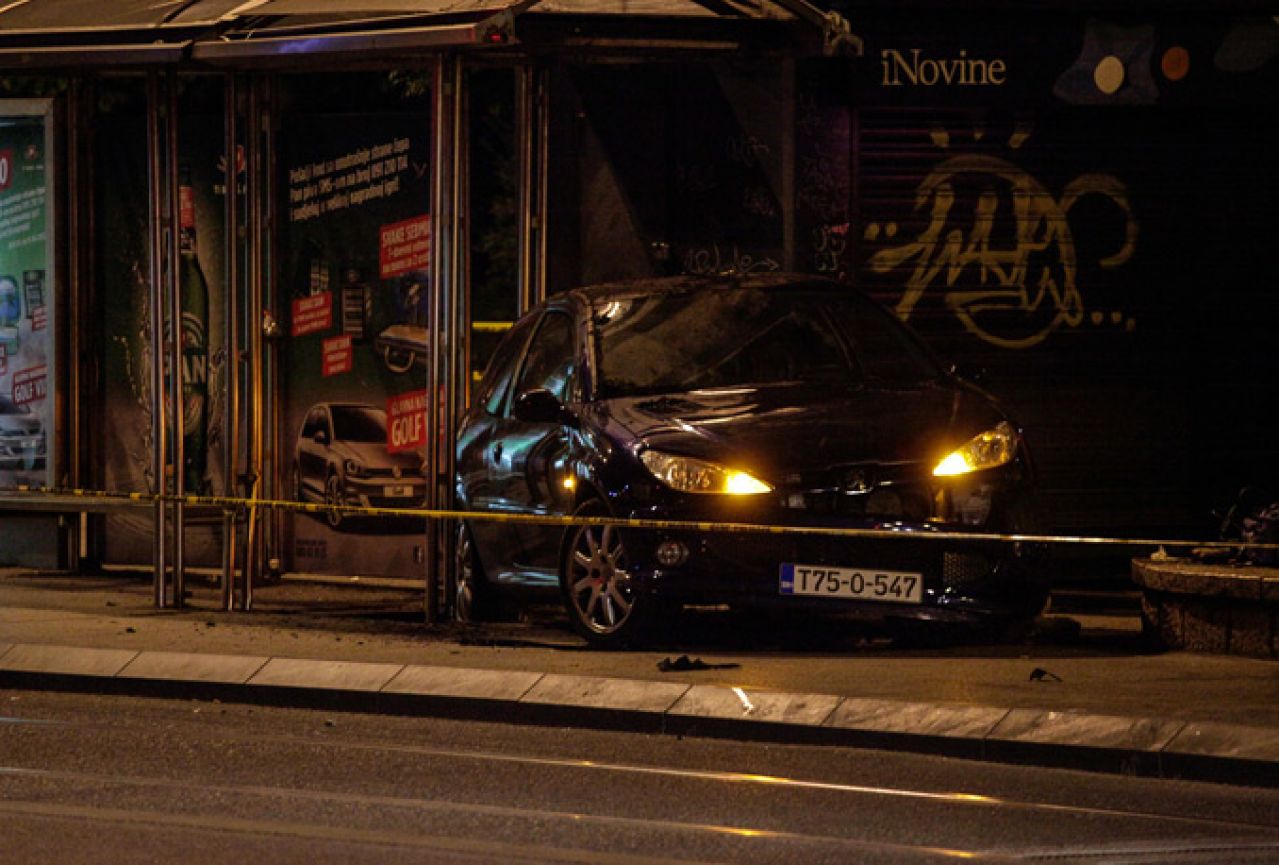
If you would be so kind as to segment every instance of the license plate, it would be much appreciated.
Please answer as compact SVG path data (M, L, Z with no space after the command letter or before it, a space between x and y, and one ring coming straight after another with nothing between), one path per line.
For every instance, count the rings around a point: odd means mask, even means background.
M384 489L384 496L389 497L407 497L412 495L412 487L407 485L397 485L395 486L386 486Z
M843 567L783 563L780 570L780 594L918 604L923 601L923 578L921 573L888 571L869 568Z

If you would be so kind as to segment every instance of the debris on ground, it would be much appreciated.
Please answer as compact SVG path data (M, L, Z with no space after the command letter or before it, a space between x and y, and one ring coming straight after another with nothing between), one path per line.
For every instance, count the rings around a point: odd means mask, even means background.
M663 659L657 663L657 668L663 672L737 668L741 665L736 663L709 664L698 658L690 659L689 655L683 655L673 660L669 657Z

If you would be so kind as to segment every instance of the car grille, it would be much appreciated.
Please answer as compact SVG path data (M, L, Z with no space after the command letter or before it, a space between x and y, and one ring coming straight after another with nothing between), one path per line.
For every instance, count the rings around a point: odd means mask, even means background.
M944 552L942 556L942 577L944 585L951 587L961 587L986 578L994 567L991 559L985 555L970 553Z
M361 477L376 478L396 478L397 474L394 468L388 467L365 467ZM403 478L406 482L416 479L421 479L417 472L413 471L408 471L401 469L397 477Z
M859 464L833 467L789 476L782 491L782 506L792 510L800 510L815 516L831 516L888 520L927 521L932 513L932 497L927 481L919 477L919 466L915 464Z

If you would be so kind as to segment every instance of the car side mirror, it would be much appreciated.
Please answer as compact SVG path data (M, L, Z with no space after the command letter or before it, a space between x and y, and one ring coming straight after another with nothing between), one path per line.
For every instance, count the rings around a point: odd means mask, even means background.
M983 366L967 363L952 363L949 367L949 373L953 376L964 380L974 384L980 384L987 376L987 371Z
M328 445L328 437L325 431L321 430L317 430L312 437L313 442L317 444L324 445Z
M513 416L520 421L532 423L568 423L570 417L560 400L547 389L539 388L521 393L515 398L512 409Z

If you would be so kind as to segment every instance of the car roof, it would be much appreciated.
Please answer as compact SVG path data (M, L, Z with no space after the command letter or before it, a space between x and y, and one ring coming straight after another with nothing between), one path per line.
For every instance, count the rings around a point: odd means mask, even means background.
M809 274L778 272L732 273L632 279L591 285L572 290L566 294L589 305L596 305L620 299L661 294L675 294L702 289L781 289L794 288L826 290L846 292L853 290L851 286L826 277Z

